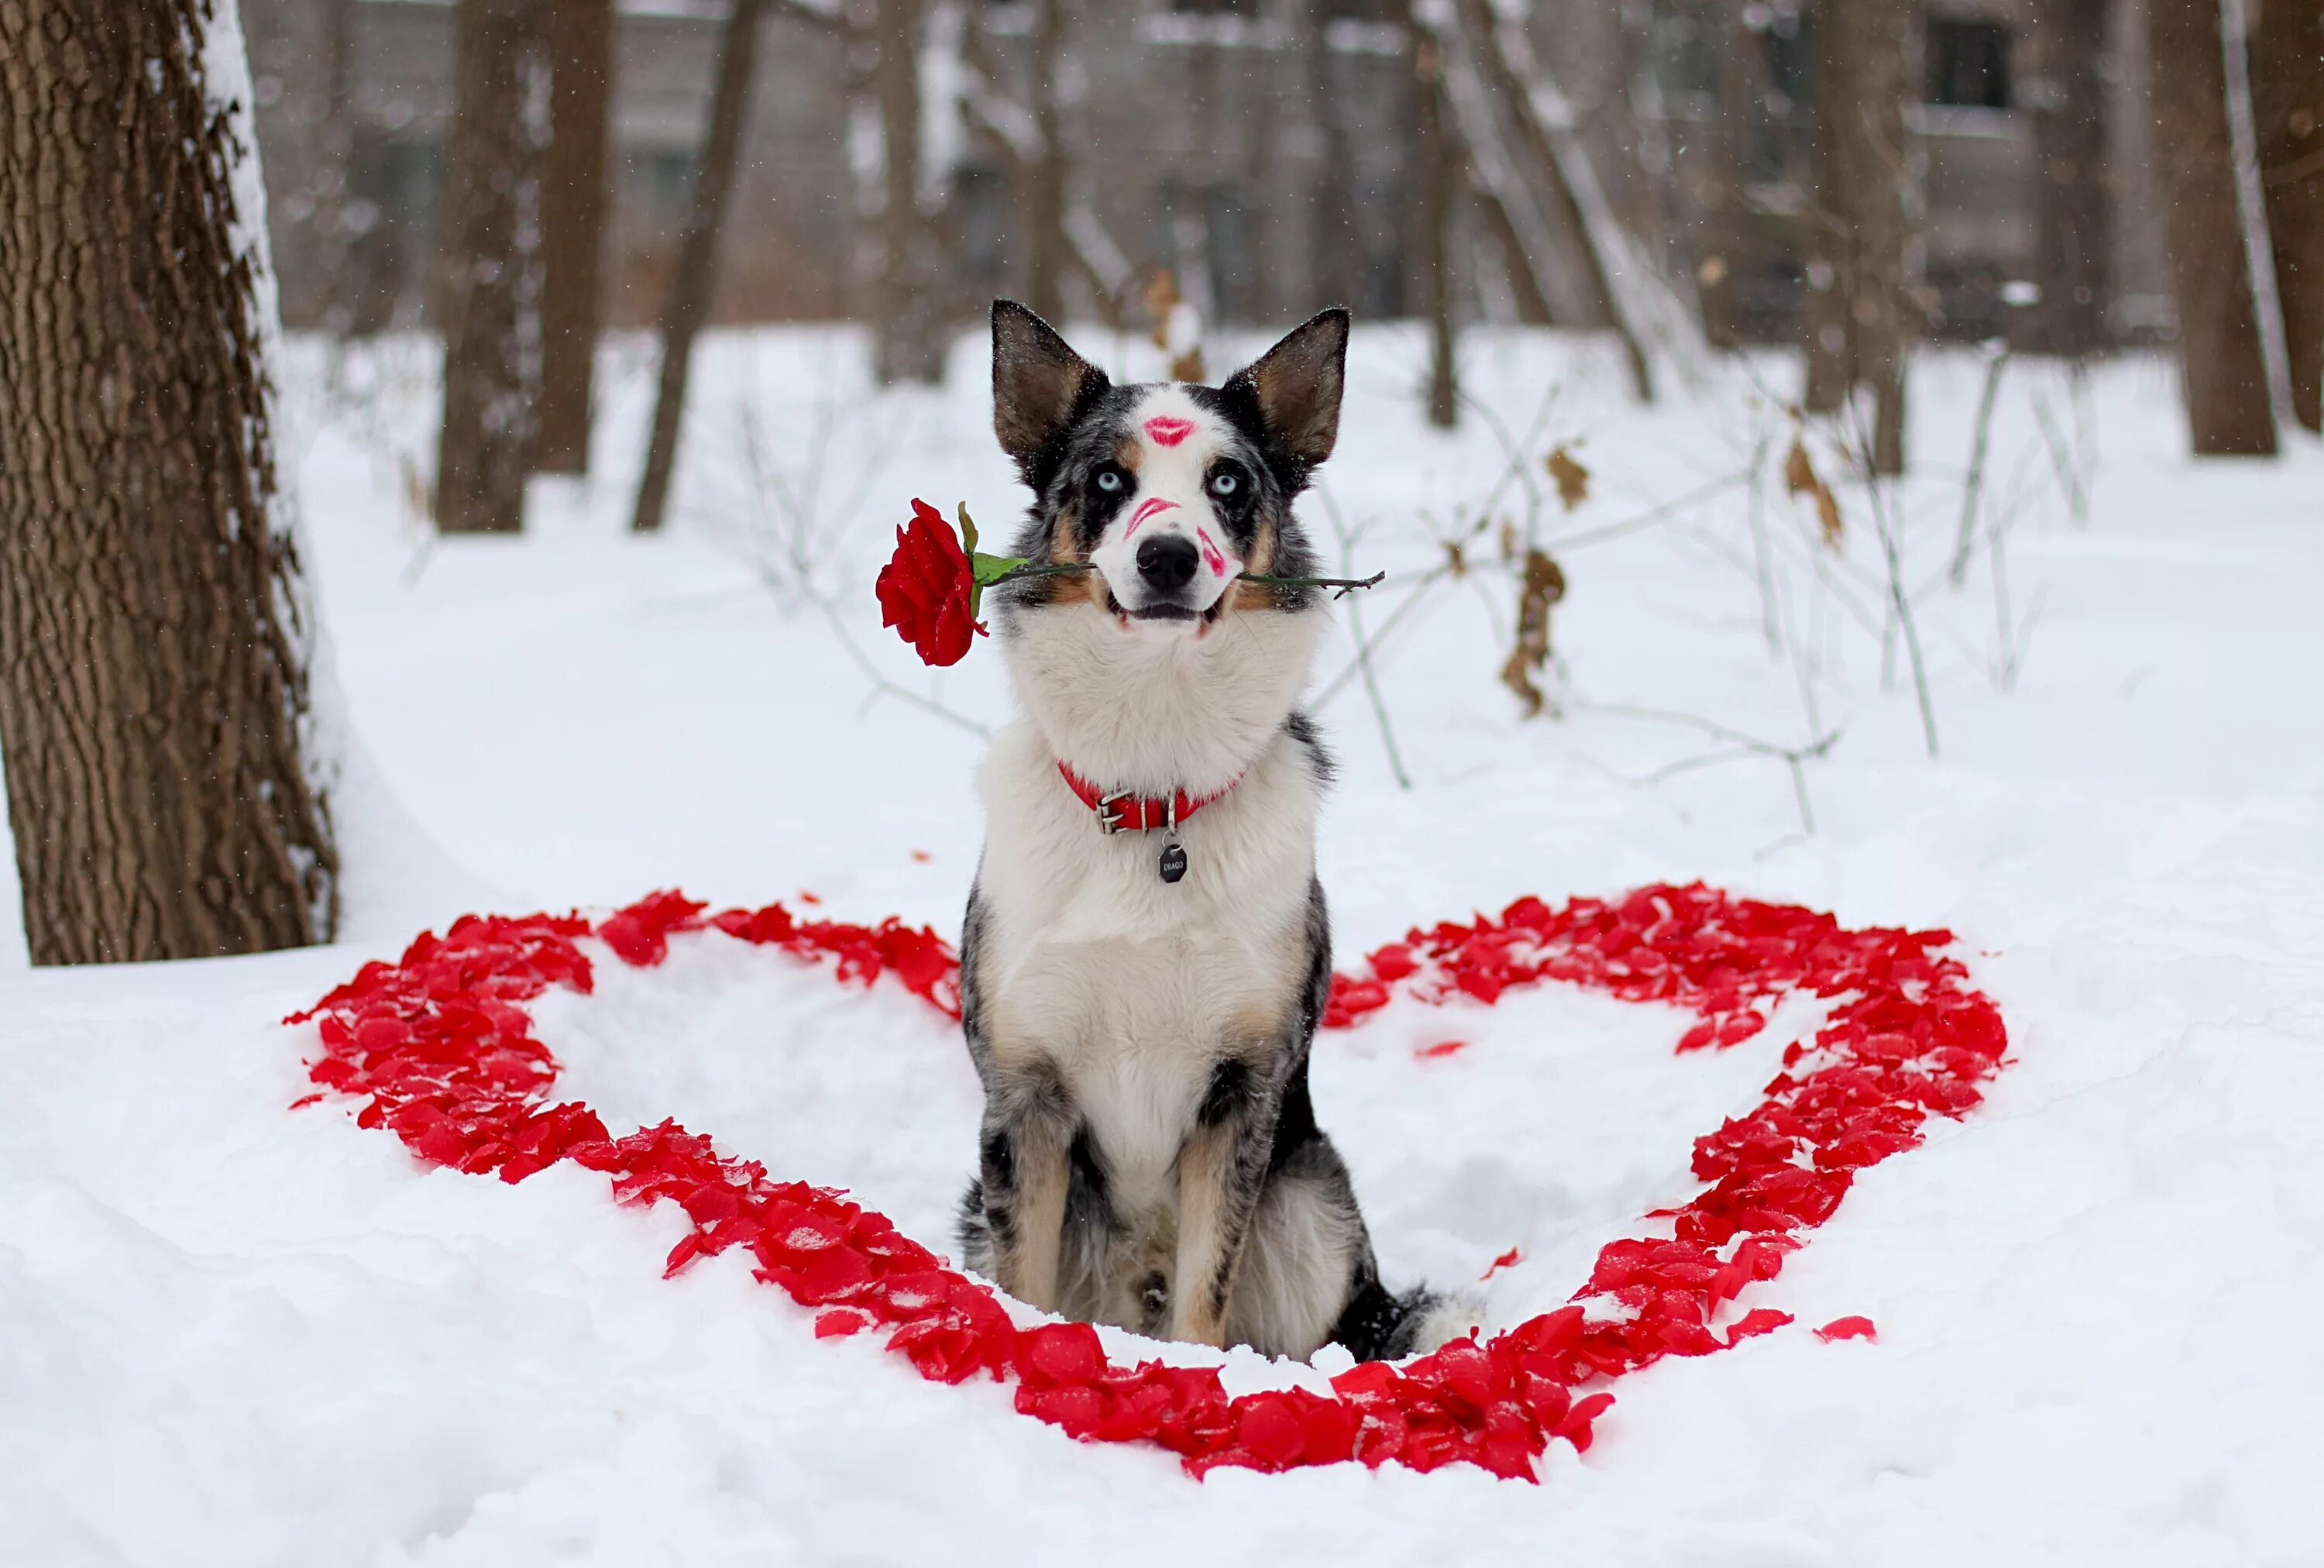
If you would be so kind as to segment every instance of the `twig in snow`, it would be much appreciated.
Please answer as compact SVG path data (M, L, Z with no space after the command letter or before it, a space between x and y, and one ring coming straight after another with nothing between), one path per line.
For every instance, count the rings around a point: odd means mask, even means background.
M1431 588L1454 573L1450 563L1434 568L1412 580L1412 590L1360 649L1359 658L1352 659L1320 690L1313 705L1319 709L1329 704L1348 683L1367 669L1366 661Z
M1805 833L1815 833L1812 801L1806 784L1803 763L1827 756L1841 737L1840 730L1830 731L1802 745L1788 746L1768 742L1693 715L1622 704L1577 703L1586 711L1692 728L1722 744L1723 751L1667 765L1637 781L1651 784L1682 772L1751 756L1766 756L1783 761L1788 770Z
M890 696L981 738L990 738L989 728L935 699L904 687L888 678L854 641L836 606L823 595L810 591L806 595L823 614L844 649L873 687L864 704L867 708L881 696Z
M1385 752L1399 788L1408 791L1412 787L1395 737L1393 727L1370 659L1370 650L1362 631L1359 601L1351 601L1349 613L1351 633L1356 642L1356 660L1382 736ZM1341 543L1343 562L1352 558L1356 540L1329 490L1319 487L1317 493Z
M1866 481L1868 500L1887 571L1886 594L1889 615L1903 635L1912 670L1928 755L1934 760L1941 751L1923 653L1911 596L1904 585L1901 541L1901 519L1897 516L1895 486L1876 470L1873 433L1863 428L1863 412L1856 399L1849 401L1858 448L1853 455ZM1884 646L1884 683L1886 675Z
M1759 436L1751 457L1747 509L1747 526L1752 540L1754 576L1760 595L1763 629L1771 654L1780 652L1782 646L1769 544L1765 517L1765 466L1774 443L1772 435Z
M1572 549L1639 530L1663 521L1673 515L1750 481L1753 475L1748 470L1724 476L1627 520L1551 540L1543 547L1557 556L1570 553Z
M1965 583L1971 555L1987 456L1992 420L2004 370L2011 355L2005 341L1997 344L1988 357L1975 419L1972 446L1954 552L1949 568L1950 582L1957 589Z
M2033 412L2061 488L2067 500L2070 515L2077 527L2088 521L2088 503L2079 466L2052 414L2047 399L2037 391L2033 399Z

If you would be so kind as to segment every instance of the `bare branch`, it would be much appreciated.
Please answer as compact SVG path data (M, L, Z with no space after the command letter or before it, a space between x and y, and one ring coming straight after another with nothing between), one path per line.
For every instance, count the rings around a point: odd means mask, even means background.
M1983 486L1992 419L2004 369L2011 357L2006 343L1995 348L1987 362L1974 424L1974 435L1954 552L1949 569L1950 581L1956 589L1965 582L1973 547L1976 521Z
M1408 792L1413 786L1401 759L1389 715L1371 662L1370 647L1363 635L1359 604L1351 601L1349 611L1351 633L1356 643L1358 666L1379 728L1388 760L1399 788ZM1353 558L1355 540L1329 490L1319 487L1317 493L1341 543L1343 562Z

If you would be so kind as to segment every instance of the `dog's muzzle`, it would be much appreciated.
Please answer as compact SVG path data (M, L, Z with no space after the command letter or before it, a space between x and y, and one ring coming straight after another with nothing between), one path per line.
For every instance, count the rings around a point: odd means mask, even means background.
M1194 579L1199 568L1199 554L1193 541L1180 535L1167 534L1150 537L1139 546L1135 559L1139 577L1149 592L1159 597L1176 597Z

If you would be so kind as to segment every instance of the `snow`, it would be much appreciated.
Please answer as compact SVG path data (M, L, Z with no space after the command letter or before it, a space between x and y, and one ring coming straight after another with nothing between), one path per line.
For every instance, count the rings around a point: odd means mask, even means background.
M1359 329L1342 448L1305 511L1329 561L1396 574L1361 609L1411 792L1397 789L1362 681L1341 681L1320 713L1347 770L1324 817L1323 866L1344 955L1472 909L1693 877L1868 924L1947 925L2012 1025L2013 1058L1978 1113L1871 1171L1778 1279L1745 1294L1798 1320L1738 1350L1625 1378L1586 1457L1554 1444L1537 1489L1468 1471L1183 1475L1165 1453L1076 1443L1012 1414L1003 1389L927 1385L867 1336L832 1342L731 1256L659 1279L681 1222L608 1204L602 1178L563 1166L517 1186L423 1168L336 1103L294 1111L307 1039L273 1020L459 911L612 905L661 885L751 905L811 889L834 915L955 924L979 844L968 772L1007 699L991 650L934 674L879 630L868 584L912 494L1001 525L1019 506L990 435L982 349L964 343L945 389L872 394L859 335L801 327L708 338L668 537L625 537L652 363L639 341L609 345L595 478L540 485L528 538L426 543L403 499L432 432L432 357L409 341L364 350L327 396L327 355L294 342L285 378L310 564L354 742L337 802L347 859L343 944L260 959L34 973L0 923L0 1505L12 1557L45 1563L1078 1562L1136 1540L1190 1560L1780 1564L2300 1563L2324 1536L2324 1356L2309 1327L2324 1273L2324 742L2311 673L2324 665L2324 453L2245 466L2190 463L2167 362L2126 359L2090 379L2091 521L2073 527L2043 431L2078 428L2061 371L2013 362L2000 394L1987 491L2010 526L2003 594L1983 542L1966 588L1944 587L1982 360L1932 352L1912 387L1917 478L1895 498L1942 755L1930 761L1901 646L1883 689L1882 555L1861 487L1840 484L1845 554L1820 554L1811 507L1781 493L1790 365L1752 361L1641 410L1610 344L1543 334L1475 335L1463 347L1468 392L1528 455L1520 484L1482 416L1444 437L1420 422L1427 345L1415 329ZM1807 1007L1724 1056L1673 1056L1678 1023L1657 1010L1548 988L1488 1010L1404 1003L1317 1047L1319 1112L1351 1161L1389 1276L1475 1291L1496 1324L1561 1301L1599 1244L1686 1194L1689 1141L1752 1100ZM846 990L779 955L702 935L649 973L601 964L601 993L537 1004L565 1081L618 1128L673 1114L781 1174L845 1185L938 1247L970 1163L977 1101L957 1039L900 989ZM1535 525L1570 581L1553 622L1566 713L1523 724L1497 680L1516 601L1494 540L1541 484ZM1731 485L1653 524L1561 546L1736 475L1764 446L1765 604L1750 488ZM1840 733L1803 771L1812 834L1780 759L1729 750L1699 720L1786 749ZM1592 470L1592 497L1566 517L1536 466L1560 443ZM1151 344L1089 328L1074 337L1113 369L1153 374ZM1479 517L1469 576L1412 586ZM1878 1340L1821 1342L1812 1326L1860 1314ZM878 692L840 632L882 678L964 723ZM1240 1357L1233 1387L1303 1377ZM1220 368L1264 346L1246 337L1205 346ZM1348 661L1344 634L1326 643L1319 689ZM1997 602L2021 659L2006 689Z

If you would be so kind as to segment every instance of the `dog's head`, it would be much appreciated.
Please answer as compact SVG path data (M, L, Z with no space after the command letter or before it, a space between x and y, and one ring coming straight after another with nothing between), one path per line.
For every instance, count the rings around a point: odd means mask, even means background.
M1303 612L1314 604L1314 591L1238 580L1243 572L1286 577L1312 572L1311 550L1292 513L1292 503L1335 446L1350 318L1339 309L1317 315L1219 387L1163 383L1116 387L1031 311L1006 300L992 307L994 427L1036 499L1017 553L1043 563L1091 562L1095 571L1033 580L1004 596L1004 616L1047 607L1092 607L1110 616L1121 637L1204 640L1227 615Z

